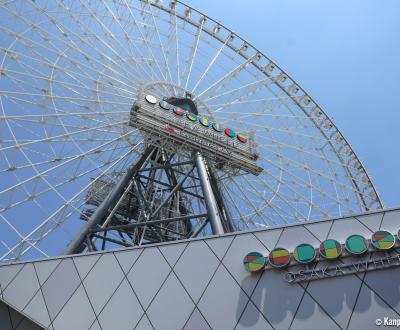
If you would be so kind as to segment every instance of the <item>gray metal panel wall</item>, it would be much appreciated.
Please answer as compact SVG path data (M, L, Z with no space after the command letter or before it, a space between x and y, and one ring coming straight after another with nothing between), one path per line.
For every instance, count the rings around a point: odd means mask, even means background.
M146 329L313 329L375 329L375 319L386 317L400 319L400 285L399 268L394 268L295 284L290 284L283 280L281 271L273 270L251 275L243 268L242 259L248 252L255 251L266 253L275 247L281 246L292 250L297 244L307 242L317 245L326 238L334 238L343 243L349 235L357 233L369 237L376 230L381 228L395 233L400 227L400 209L357 216L255 231L229 234L215 237L93 254L55 258L0 267L1 298L9 305L35 320L46 328L58 330L68 329L101 329L105 330Z

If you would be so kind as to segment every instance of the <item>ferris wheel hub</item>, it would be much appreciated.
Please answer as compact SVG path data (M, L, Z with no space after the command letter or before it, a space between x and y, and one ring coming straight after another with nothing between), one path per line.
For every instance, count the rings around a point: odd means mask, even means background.
M256 163L257 157L254 141L254 136L246 136L228 127L224 127L218 122L199 112L194 101L188 98L168 97L158 98L141 90L131 111L129 125L137 128L143 133L148 144L178 153L183 149L189 152L199 152L214 163L218 168L229 167L258 175L264 170Z

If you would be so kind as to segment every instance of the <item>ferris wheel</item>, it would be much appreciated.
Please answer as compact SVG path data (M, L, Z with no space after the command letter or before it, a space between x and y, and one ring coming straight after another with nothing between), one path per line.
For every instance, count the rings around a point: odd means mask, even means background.
M259 50L227 28L200 12L178 1L95 0L13 1L0 2L0 262L11 262L25 258L45 257L61 253L69 243L66 253L148 244L211 234L289 224L352 214L382 207L379 197L361 162L330 118L292 78Z

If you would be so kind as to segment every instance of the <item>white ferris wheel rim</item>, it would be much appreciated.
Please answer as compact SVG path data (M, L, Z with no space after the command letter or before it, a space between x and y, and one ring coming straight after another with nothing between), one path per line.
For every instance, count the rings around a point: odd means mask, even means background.
M112 180L141 154L145 146L140 131L128 126L129 112L140 84L147 82L166 82L158 89L159 97L178 93L174 85L188 91L205 104L203 111L236 129L256 132L257 147L264 170L258 178L245 175L234 176L219 172L220 185L239 230L343 215L383 207L378 194L361 162L339 130L315 101L288 75L260 51L226 27L180 1L172 1L167 4L157 1L99 1L95 4L82 1L56 1L49 3L34 2L27 4L17 0L0 3L0 32L4 39L1 45L0 76L0 120L2 133L0 148L2 158L0 196L0 227L5 234L0 239L0 263L25 257L47 256L53 253L54 246L51 240L63 236L72 238L79 223L79 214L85 203L85 194L93 181L106 177ZM20 218L32 209L32 221L24 221Z

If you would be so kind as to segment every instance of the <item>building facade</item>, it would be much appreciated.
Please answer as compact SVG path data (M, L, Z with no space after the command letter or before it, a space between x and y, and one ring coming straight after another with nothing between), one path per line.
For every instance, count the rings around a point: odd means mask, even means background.
M133 329L300 329L375 329L379 324L388 325L400 318L400 274L397 262L398 254L398 237L393 247L381 250L373 248L359 256L343 252L342 257L334 260L318 258L313 263L306 265L294 262L293 252L299 244L306 243L318 249L326 239L334 239L343 246L350 235L357 234L369 240L379 229L397 235L400 228L400 208L342 218L311 222L248 232L242 232L143 247L17 263L0 267L0 325L1 330L18 329L92 329L116 330ZM251 273L244 267L243 258L252 251L267 255L278 246L290 251L292 260L288 269L267 269ZM367 262L367 272L359 264Z

